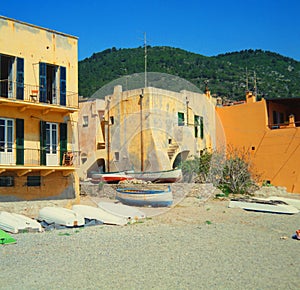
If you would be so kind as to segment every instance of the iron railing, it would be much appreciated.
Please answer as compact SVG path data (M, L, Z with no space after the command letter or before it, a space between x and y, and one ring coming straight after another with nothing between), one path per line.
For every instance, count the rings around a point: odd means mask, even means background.
M15 147L8 147L0 146L0 166L7 165L14 165L31 167L42 166L66 166L79 167L80 163L80 151L67 151L61 152L60 150L56 150L50 155L49 148L37 149L28 148L18 149Z
M66 96L66 104L60 104L60 99L61 93L59 89L53 89L44 92L43 102L41 99L41 95L43 91L43 87L35 85L32 85L15 82L6 79L4 80L0 80L0 97L15 100L29 102L47 104L61 106L78 109L78 93L67 91L65 92Z

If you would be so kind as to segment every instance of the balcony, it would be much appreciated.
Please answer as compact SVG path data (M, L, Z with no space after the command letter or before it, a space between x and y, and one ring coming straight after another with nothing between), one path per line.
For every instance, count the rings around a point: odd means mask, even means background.
M78 151L68 151L61 154L60 150L53 150L53 148L51 153L49 148L39 149L25 148L19 151L14 147L6 147L0 146L0 174L7 171L14 172L19 176L25 175L30 172L39 171L41 176L45 176L54 172L61 171L66 176L72 173L79 167L80 163L80 155Z
M7 80L0 80L0 102L1 106L11 106L18 107L21 112L29 109L40 110L44 115L51 111L60 112L64 114L72 113L78 111L78 93L66 91L65 95L66 105L60 105L60 91L57 89L53 89L47 92L43 90L43 88L35 85L21 84ZM44 96L44 101L41 101L41 95L43 92Z

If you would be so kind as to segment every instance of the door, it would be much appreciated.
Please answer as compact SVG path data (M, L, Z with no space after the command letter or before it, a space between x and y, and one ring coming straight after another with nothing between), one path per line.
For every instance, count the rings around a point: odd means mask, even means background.
M47 166L57 166L58 164L59 159L58 156L57 131L58 127L56 123L48 123L47 121L46 126L46 162Z
M15 159L13 150L14 136L14 121L13 119L9 119L1 118L0 121L0 164L2 165L4 164L9 165L7 164L14 165L15 163Z

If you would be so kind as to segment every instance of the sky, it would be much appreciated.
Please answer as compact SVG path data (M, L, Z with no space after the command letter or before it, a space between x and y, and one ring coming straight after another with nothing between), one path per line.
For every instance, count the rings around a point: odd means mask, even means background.
M78 48L79 60L83 60L93 54L112 47L121 48L134 48L144 45L144 36L146 32L147 44L151 46L170 46L207 56L214 56L220 54L248 49L260 49L277 53L300 61L300 0L234 0L230 1L214 0L151 0L147 1L141 0L87 0L83 1L73 0L32 1L16 0L0 0L0 15L79 37Z

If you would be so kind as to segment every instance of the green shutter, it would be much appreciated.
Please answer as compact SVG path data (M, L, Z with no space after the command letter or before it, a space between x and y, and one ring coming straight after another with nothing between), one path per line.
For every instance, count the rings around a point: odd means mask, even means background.
M42 121L40 121L40 165L46 165L46 122Z
M16 164L19 165L24 165L24 120L22 119L16 119Z
M60 163L62 166L63 157L63 155L66 151L67 153L67 124L65 123L60 123Z
M47 78L46 63L39 63L39 86L40 94L39 101L45 103L47 102Z
M24 59L22 58L17 58L17 74L16 78L17 84L17 99L23 100L24 98Z

